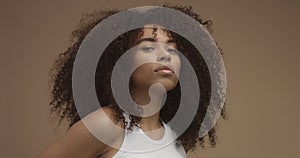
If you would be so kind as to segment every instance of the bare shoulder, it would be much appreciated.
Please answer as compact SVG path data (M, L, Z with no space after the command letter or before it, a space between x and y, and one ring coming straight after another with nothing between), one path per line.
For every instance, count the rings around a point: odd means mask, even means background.
M123 120L118 119L116 115L116 112L114 108L110 106L104 106L106 107L102 107L93 112L86 117L82 119L85 123L85 125L93 124L93 126L100 127L100 126L105 129L116 128L120 128L124 129L124 125Z
M40 156L40 158L57 157L57 158L64 157L94 157L105 152L108 147L113 146L118 146L117 140L123 137L124 133L123 126L123 121L117 119L115 115L115 110L111 107L102 107L86 116L81 120L75 123L65 134L62 138L53 144L48 147Z
M115 109L111 106L106 106L101 108L100 108L96 111L101 111L102 109L105 114L110 120L111 121L118 125L120 126L118 127L124 128L123 121L118 119L117 120L116 113Z

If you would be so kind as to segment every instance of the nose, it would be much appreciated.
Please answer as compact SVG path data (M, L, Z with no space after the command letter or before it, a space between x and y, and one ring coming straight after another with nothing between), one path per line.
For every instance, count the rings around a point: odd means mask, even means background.
M171 60L171 55L168 53L164 51L160 52L162 53L159 53L158 57L158 61L161 62L170 62Z

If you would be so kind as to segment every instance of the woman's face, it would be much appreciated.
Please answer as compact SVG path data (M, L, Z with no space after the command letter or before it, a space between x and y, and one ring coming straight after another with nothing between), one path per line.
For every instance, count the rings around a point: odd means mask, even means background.
M148 25L143 28L143 34L138 41L138 45L136 46L135 51L133 58L133 64L144 63L135 69L131 77L131 81L133 88L141 88L145 89L149 88L152 84L157 83L161 83L165 87L167 91L171 90L176 87L178 81L178 77L180 70L181 63L179 53L176 48L176 44L172 37L168 37L168 35L166 31L159 27L154 32L153 25Z

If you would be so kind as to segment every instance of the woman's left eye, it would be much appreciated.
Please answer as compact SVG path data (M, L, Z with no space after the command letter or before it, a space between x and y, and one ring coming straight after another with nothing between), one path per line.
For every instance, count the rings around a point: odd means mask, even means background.
M155 50L154 49L154 47L153 47L145 46L147 47L143 47L142 50L148 52Z
M178 52L179 51L173 48L168 48L167 51L171 53L177 54Z

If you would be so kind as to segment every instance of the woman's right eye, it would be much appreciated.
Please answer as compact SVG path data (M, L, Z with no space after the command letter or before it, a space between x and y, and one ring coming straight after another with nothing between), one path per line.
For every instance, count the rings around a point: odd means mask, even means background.
M146 46L141 48L143 49L142 50L146 52L149 52L154 50L155 48L154 47Z

